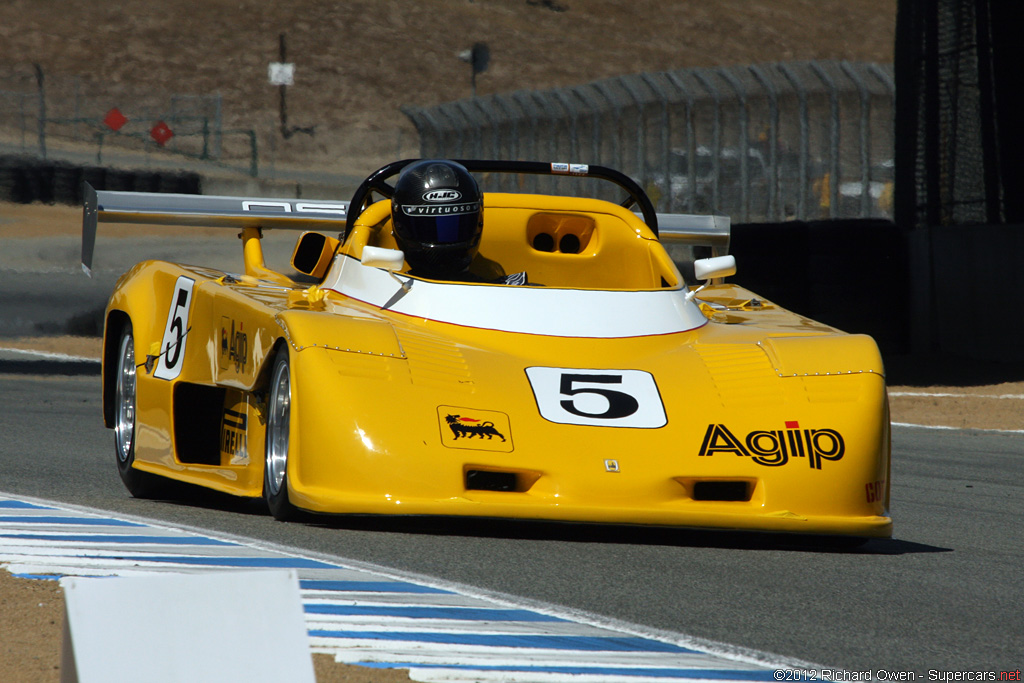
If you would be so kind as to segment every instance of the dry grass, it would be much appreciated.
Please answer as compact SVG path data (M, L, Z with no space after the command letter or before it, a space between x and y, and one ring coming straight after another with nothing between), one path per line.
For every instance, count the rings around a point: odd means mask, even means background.
M896 0L638 0L376 0L295 0L273 3L262 0L133 0L107 5L71 0L7 0L0 4L0 82L20 78L24 88L34 87L32 63L45 69L51 99L70 75L82 78L84 98L102 113L114 105L128 111L147 105L159 109L171 93L223 94L225 126L259 130L261 154L272 154L280 163L362 174L405 151L417 149L416 134L398 107L405 105L427 106L470 96L469 69L456 55L479 40L489 44L491 67L477 78L479 94L569 86L618 75L692 67L813 59L839 59L892 62ZM288 60L296 63L295 85L288 89L289 124L315 127L315 136L296 135L285 141L278 133L278 90L267 81L267 65L278 58L278 35L287 35Z

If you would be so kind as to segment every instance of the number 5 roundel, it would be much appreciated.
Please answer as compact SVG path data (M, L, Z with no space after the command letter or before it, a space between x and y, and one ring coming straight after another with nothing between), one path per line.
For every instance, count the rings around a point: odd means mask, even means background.
M635 428L659 428L667 425L667 417L654 377L646 371L539 367L531 367L525 369L541 416L549 421L562 424Z

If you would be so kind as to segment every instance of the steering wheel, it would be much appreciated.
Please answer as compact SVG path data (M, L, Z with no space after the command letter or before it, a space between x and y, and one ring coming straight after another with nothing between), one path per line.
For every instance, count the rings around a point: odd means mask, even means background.
M389 199L393 197L395 191L394 187L385 181L399 172L407 165L418 160L414 159L407 159L390 163L376 171L365 179L356 190L347 210L345 231L343 237L343 241L350 233L359 215L373 202L373 192L379 194L384 198Z

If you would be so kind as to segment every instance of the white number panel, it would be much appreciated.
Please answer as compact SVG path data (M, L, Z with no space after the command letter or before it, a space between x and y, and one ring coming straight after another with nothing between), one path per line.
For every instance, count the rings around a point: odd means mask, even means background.
M169 309L167 321L160 349L160 358L154 376L168 381L177 378L181 371L184 359L185 346L187 337L191 298L194 284L194 280L181 275L176 282Z
M539 367L531 367L526 370L541 416L552 422L564 424L635 428L659 428L667 425L667 417L654 377L646 371Z

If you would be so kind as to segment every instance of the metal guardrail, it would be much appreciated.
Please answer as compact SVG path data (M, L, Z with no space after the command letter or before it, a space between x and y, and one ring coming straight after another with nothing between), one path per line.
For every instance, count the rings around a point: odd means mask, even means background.
M519 159L547 159L606 165L626 172L648 191L660 212L727 213L738 222L891 217L894 82L892 66L844 62L802 62L685 70L618 77L569 88L491 95L426 107L403 107L418 132L423 157ZM519 182L519 189L557 193L595 190L532 178ZM503 190L508 180L493 181Z

